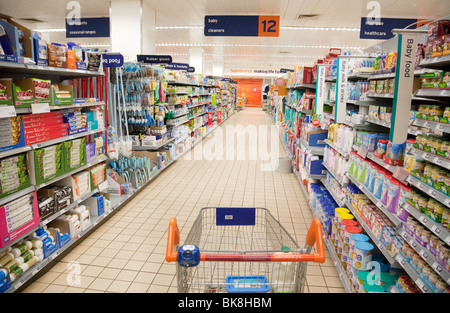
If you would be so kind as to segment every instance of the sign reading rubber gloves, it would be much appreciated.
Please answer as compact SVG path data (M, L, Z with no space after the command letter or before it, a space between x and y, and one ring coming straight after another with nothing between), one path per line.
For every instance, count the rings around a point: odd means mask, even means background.
M239 36L262 37L279 37L279 32L280 16L264 16L226 15L221 16L205 16L204 27L204 36Z

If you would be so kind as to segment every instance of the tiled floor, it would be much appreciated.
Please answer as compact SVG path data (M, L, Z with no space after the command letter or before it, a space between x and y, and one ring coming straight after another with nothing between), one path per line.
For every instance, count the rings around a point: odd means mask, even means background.
M215 140L225 134L228 126L244 125L248 129L254 125L261 135L260 126L267 129L268 139L271 134L269 128L273 125L269 115L259 109L248 108L235 114L217 129L190 153L172 165L109 220L83 241L66 256L46 273L23 291L29 293L64 293L103 292L130 293L177 292L175 264L165 262L165 253L169 220L173 215L177 218L181 234L181 243L198 214L200 208L210 206L255 206L268 208L299 244L303 245L308 227L312 219L312 215L295 175L272 171L261 171L261 163L267 163L267 154L258 152L255 159L247 155L243 160L237 159L237 154L243 147L247 148L252 145L237 140L242 134L239 130L235 142L226 140L223 146L216 144ZM327 251L327 261L323 264L308 264L306 287L305 292L341 293L345 291ZM206 150L219 152L213 161L207 154L203 154L203 159L199 159L198 153ZM282 158L286 153L280 141L276 141L279 145L278 152Z

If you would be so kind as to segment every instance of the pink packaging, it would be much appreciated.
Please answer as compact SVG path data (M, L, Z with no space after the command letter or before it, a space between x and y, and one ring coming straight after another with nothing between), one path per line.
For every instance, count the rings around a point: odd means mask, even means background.
M0 248L5 246L18 239L19 237L33 229L34 227L38 226L40 222L38 206L37 195L35 191L26 196L32 196L32 209L28 211L26 210L22 213L15 215L27 215L31 216L31 220L29 220L24 224L15 228L14 224L15 222L11 220L15 213L9 211L9 206L21 199L25 199L25 196L15 200L11 202L0 207ZM16 223L20 223L19 219Z

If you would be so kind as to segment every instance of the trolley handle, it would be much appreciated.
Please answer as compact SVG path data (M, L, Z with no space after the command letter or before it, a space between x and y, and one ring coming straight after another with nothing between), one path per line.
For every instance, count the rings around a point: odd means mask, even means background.
M174 247L178 246L180 241L180 232L178 227L176 218L172 217L169 222L168 237L166 252L166 261L168 262L172 262L177 261L177 257L178 253L174 251Z
M313 247L315 243L317 252L308 254L292 254L288 253L284 254L263 254L259 255L249 254L200 254L200 261L242 261L246 262L250 261L257 262L257 261L264 262L306 262L325 263L325 252L322 229L321 222L316 218L314 218L308 230L306 238L306 243L309 247ZM176 219L175 217L172 217L169 224L168 237L166 253L166 262L173 262L177 261L178 252L174 251L174 247L179 245L180 239L180 234Z

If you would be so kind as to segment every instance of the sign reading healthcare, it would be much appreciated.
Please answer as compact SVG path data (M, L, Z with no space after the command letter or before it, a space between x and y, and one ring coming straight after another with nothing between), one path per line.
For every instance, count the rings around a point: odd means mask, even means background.
M375 19L364 17L361 18L360 35L360 39L377 39L384 40L389 39L394 37L394 34L392 33L392 29L401 29L406 28L411 29L419 27L422 25L421 23L415 24L421 20L416 19L398 18L381 18ZM410 26L411 24L415 25Z
M95 18L80 18L79 21L74 21L70 19L66 19L66 37L69 38L94 37L110 37L110 21L109 17L99 17Z
M280 16L263 16L226 15L222 16L205 16L204 29L204 36L236 36L271 37L279 37L279 32Z
M137 55L137 61L140 62L156 64L165 64L172 63L172 57L169 55Z

